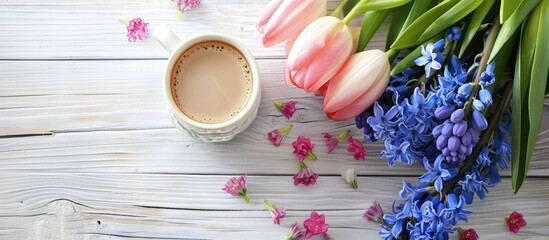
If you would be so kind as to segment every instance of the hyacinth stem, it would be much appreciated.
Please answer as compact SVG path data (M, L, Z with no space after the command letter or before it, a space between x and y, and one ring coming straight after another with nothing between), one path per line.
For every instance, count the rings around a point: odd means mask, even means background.
M480 83L480 78L481 74L485 71L488 64L488 61L491 54L492 50L500 29L501 29L501 25L499 21L499 14L494 20L493 25L487 38L483 50L482 55L474 80L474 87L467 102L464 107L465 115L466 117L470 113L472 102L476 97L481 88Z
M347 0L342 0L341 2L331 14L330 16L339 17L341 14L343 10L343 8L346 4L349 1Z
M442 190L442 201L445 197L453 188L465 175L469 171L470 171L474 164L483 147L488 143L492 136L494 131L498 126L503 114L505 110L509 105L511 99L512 91L512 85L510 82L506 82L504 87L504 91L502 95L502 100L495 106L490 108L494 113L491 117L488 126L486 130L482 132L481 137L479 141L473 149L472 154L467 157L463 164L460 168L458 174L446 182L444 184Z

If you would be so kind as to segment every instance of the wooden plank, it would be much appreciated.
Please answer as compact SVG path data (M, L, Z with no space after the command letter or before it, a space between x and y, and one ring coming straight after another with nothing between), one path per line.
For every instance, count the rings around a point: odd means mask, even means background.
M289 174L296 170L290 143L301 133L313 138L320 161L312 164L319 173L338 174L341 168L354 167L362 174L382 175L417 174L424 170L418 167L409 172L406 167L387 168L386 161L377 156L384 146L379 143L365 145L369 154L367 163L356 161L342 148L328 155L320 133L326 131L334 133L350 129L355 137L361 137L360 130L355 128L353 121L336 122L327 120L321 110L321 98L306 94L295 88L287 89L282 81L284 60L258 60L262 80L262 103L256 120L248 130L236 139L228 143L212 145L197 142L175 129L166 114L161 87L161 77L165 61L161 60L143 61L20 61L0 62L0 68L5 69L0 80L0 171L107 172L136 172L213 173L240 173L242 169L255 174ZM546 143L549 139L549 125L546 120L541 132L530 172L532 176L549 175L547 157L549 149ZM290 123L296 126L280 148L273 147L266 139L266 132ZM299 101L298 110L289 122L271 105L273 101L288 101L294 99ZM549 114L549 105L544 113ZM23 139L16 136L28 136Z
M362 219L362 212L375 200L379 200L386 211L390 208L391 202L397 198L401 183L400 177L359 177L358 182L359 190L353 190L339 177L321 176L317 185L309 187L294 187L290 176L248 176L248 186L251 203L246 205L241 199L229 195L221 190L228 176L144 174L1 174L0 181L4 184L0 191L0 235L13 238L82 239L128 238L179 239L281 239L292 222L302 222L313 210L325 214L331 235L334 239L377 239L378 226ZM468 206L474 213L464 227L474 227L482 239L544 239L549 237L549 217L548 191L543 191L549 183L549 179L528 179L520 195L513 195L509 179L504 179L504 184L491 190L486 201L476 201L474 206ZM507 231L503 218L515 210L523 213L528 224L517 236ZM262 203L263 199L269 199L278 206L286 208L288 212L280 226L273 225L269 214Z
M377 157L383 146L379 143L366 145L369 154L367 162L355 161L343 147L328 155L320 133L326 131L334 133L350 129L355 137L361 137L360 130L355 128L353 121L336 122L327 121L321 109L321 98L306 94L296 88L286 89L282 79L283 60L258 60L262 80L262 103L256 120L248 130L232 142L214 145L199 143L174 128L166 114L161 87L162 69L165 61L159 60L144 61L28 61L0 62L1 68L5 70L0 78L0 160L0 169L6 171L103 172L136 172L215 173L240 173L243 169L255 174L290 174L296 169L290 143L300 134L310 136L316 145L316 152L321 160L313 165L318 172L338 175L341 168L354 167L362 174L405 174L418 174L424 169L416 168L411 173L404 167L388 168L384 159ZM541 131L530 173L533 176L549 175L547 161L549 132L547 123ZM266 132L290 123L296 126L280 148L273 147L266 139ZM290 122L281 116L271 104L274 100L288 101L293 99L299 100L298 110ZM549 105L544 112L549 113ZM16 136L28 136L23 139Z
M0 59L92 59L165 58L169 56L151 36L142 42L132 43L127 41L125 26L117 19L140 17L150 24L149 29L151 33L157 27L163 24L167 25L184 40L202 33L213 32L229 34L241 40L257 58L284 58L283 45L267 48L263 47L259 33L256 28L256 19L268 0L248 0L236 1L220 0L204 1L201 5L186 13L183 21L178 21L175 8L169 0L161 1L152 0L130 1L58 1L0 1L0 28L3 32L0 36ZM329 10L334 9L339 1L329 0ZM384 41L373 40L379 46L383 46Z

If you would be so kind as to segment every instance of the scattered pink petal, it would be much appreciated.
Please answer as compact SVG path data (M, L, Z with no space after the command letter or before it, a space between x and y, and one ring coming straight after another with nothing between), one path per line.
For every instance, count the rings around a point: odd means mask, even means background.
M144 22L141 18L133 18L135 19L131 19L128 23L127 30L128 31L127 36L129 41L134 42L137 40L144 40L148 35L148 31L147 27L149 24Z
M474 229L461 230L461 228L458 228L458 232L460 232L460 236L459 240L477 240L480 238Z
M286 214L286 212L284 208L278 208L268 200L264 200L264 202L271 215L273 219L274 224L280 224L280 218L284 217Z
M246 203L249 203L249 198L247 195L246 181L247 175L242 175L237 178L233 177L227 181L224 188L221 190L223 190L230 194L234 196L239 196L243 198Z
M172 2L174 2L179 11L188 11L190 10L201 3L201 0L172 0Z
M369 207L369 209L365 212L363 216L366 220L374 222L383 223L383 217L384 213L383 210L380 205L377 201L374 201L373 205Z
M268 133L268 138L270 142L274 145L278 147L287 134L290 132L293 127L292 123L287 125L279 129L276 129Z
M307 157L313 160L317 159L316 155L312 151L315 145L311 143L310 139L301 135L299 135L296 141L292 142L292 146L294 147L294 151L293 152L296 157L298 160L302 161Z
M361 141L354 139L351 137L350 136L347 140L348 144L349 142L349 146L347 149L348 152L350 152L354 153L354 156L355 160L365 160L365 155L366 157L367 153L363 146Z
M288 119L290 119L292 117L296 110L296 107L295 107L298 102L296 101L291 101L287 103L282 103L277 101L273 103L277 110L278 110Z
M515 211L509 216L511 217L507 218L506 219L506 223L508 226L510 231L514 233L518 233L520 229L521 228L527 225L526 221L523 219L523 215Z
M285 236L284 240L296 240L300 238L304 235L303 231L300 229L296 222L291 225L289 230L287 234Z
M293 176L294 181L294 185L296 186L300 184L307 186L316 184L316 180L318 179L319 175L313 172L313 170L309 168L302 162L300 162L300 165L301 169L297 174Z
M348 130L336 136L334 136L328 133L324 132L322 133L325 141L328 148L328 153L330 153L337 148L338 144L347 138L350 132L350 130Z
M323 214L319 214L315 211L314 210L311 214L310 218L305 220L303 224L305 229L306 229L305 238L309 238L313 236L314 235L323 234L325 239L329 239L329 238L326 233L327 233L329 227L325 222L325 217Z

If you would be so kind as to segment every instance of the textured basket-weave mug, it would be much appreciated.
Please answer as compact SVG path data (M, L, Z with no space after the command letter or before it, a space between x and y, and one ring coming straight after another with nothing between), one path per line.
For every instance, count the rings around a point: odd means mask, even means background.
M250 52L242 43L235 39L225 35L214 33L200 35L183 42L170 30L165 26L161 26L154 31L153 35L163 47L167 50L170 55L164 74L164 95L167 102L168 111L172 120L176 127L186 132L194 138L206 142L219 142L231 140L234 136L243 131L252 123L256 116L260 101L261 96L260 83L258 72L257 65L253 56ZM239 113L226 121L218 123L204 123L196 121L190 118L181 111L177 105L172 95L172 90L171 77L173 69L179 57L189 48L199 43L209 41L217 41L231 45L241 53L246 59L250 67L252 78L252 87L250 96L247 102Z

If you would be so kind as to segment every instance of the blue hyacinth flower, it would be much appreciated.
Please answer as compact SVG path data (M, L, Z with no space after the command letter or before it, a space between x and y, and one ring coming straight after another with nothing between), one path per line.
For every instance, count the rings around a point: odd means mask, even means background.
M422 56L416 59L414 62L416 65L425 67L426 76L430 76L431 70L432 69L438 70L441 69L441 62L443 57L441 53L434 52L435 46L436 45L432 43L428 43L426 47L422 45L421 50Z

